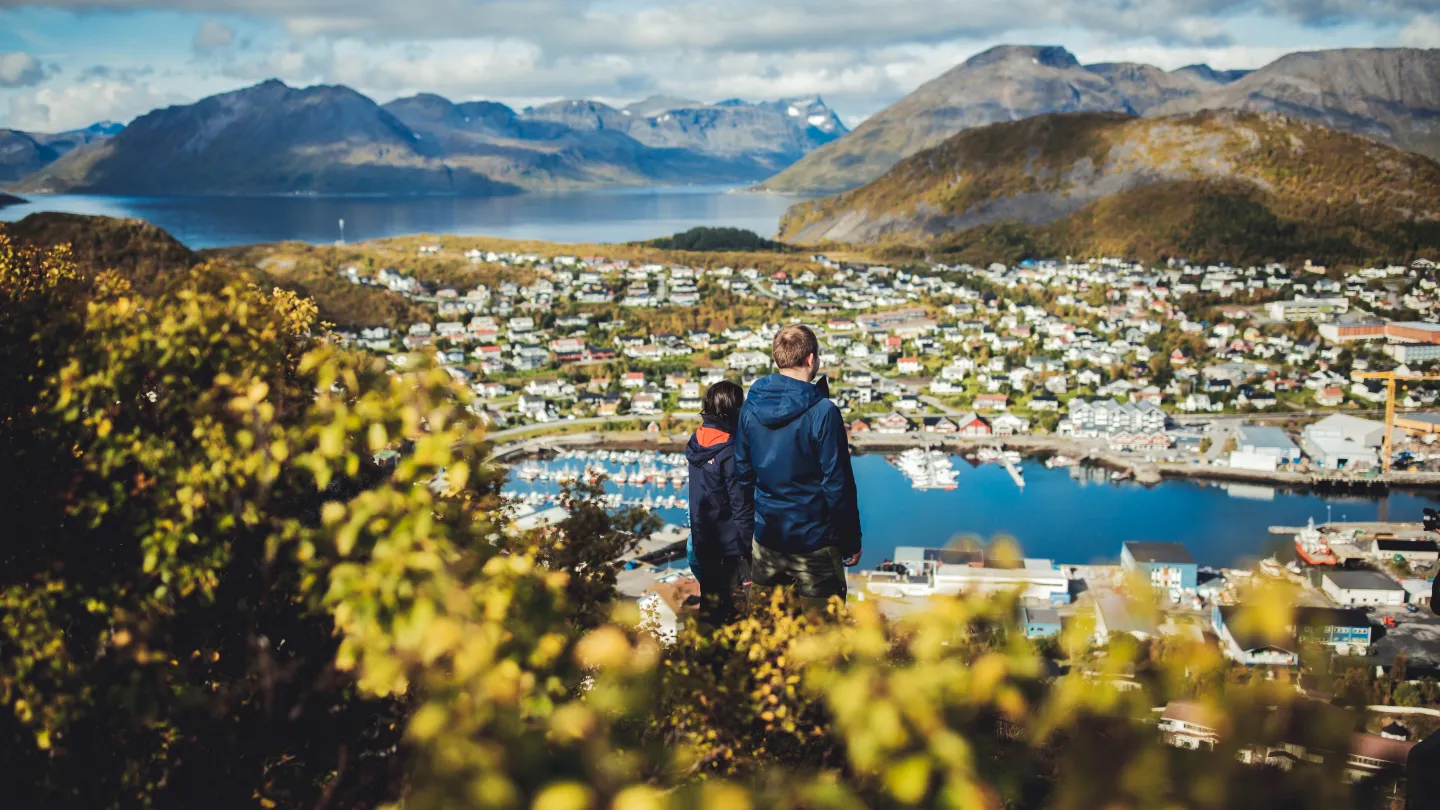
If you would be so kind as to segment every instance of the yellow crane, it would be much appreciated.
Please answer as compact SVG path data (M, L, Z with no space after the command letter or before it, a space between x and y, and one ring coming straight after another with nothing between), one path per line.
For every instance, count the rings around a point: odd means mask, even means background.
M1396 381L1431 381L1440 380L1440 374L1397 373L1393 370L1383 372L1352 372L1351 377L1355 379L1377 379L1386 381L1385 426L1381 459L1383 472L1388 474L1391 470L1392 456L1392 437L1394 433Z

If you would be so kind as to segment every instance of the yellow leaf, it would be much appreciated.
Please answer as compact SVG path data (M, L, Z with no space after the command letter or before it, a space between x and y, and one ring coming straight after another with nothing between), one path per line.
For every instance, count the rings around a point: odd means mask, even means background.
M549 785L537 795L532 805L532 810L587 810L593 806L595 796L588 786L575 782L563 782Z

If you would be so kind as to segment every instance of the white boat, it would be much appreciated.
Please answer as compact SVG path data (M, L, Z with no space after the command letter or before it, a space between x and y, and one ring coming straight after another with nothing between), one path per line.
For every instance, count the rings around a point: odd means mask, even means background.
M1078 462L1077 460L1064 455L1055 455L1048 458L1045 462L1046 468L1062 468L1075 466Z

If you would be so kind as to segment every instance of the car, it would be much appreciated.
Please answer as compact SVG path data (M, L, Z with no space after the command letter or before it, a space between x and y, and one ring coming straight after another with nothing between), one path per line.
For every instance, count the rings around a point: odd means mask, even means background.
M1406 604L1405 607L1408 612L1413 614L1418 612L1418 607L1413 604Z

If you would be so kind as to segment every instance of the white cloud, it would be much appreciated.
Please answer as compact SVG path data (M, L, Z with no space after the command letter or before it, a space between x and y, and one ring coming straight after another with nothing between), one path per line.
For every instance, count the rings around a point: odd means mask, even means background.
M1397 41L1400 46L1422 48L1431 48L1440 47L1440 13L1418 16L1398 34Z
M0 87L12 88L36 85L45 79L49 71L38 59L28 53L12 52L10 53L0 53Z
M148 85L111 80L97 80L59 88L45 87L29 92L11 95L6 125L18 129L55 132L81 128L102 120L126 122L138 115L160 106L183 102L184 98L172 93L157 91Z
M193 51L199 56L210 56L230 48L234 44L236 37L235 32L231 27L216 19L205 19L198 25L192 44Z

